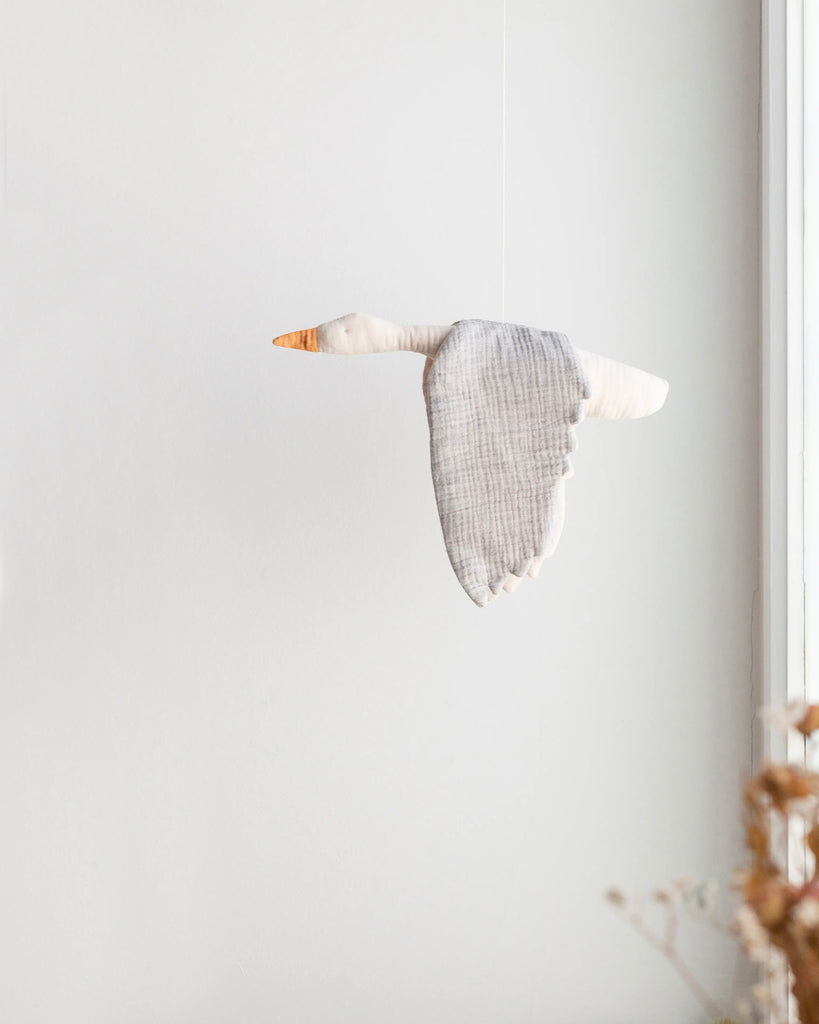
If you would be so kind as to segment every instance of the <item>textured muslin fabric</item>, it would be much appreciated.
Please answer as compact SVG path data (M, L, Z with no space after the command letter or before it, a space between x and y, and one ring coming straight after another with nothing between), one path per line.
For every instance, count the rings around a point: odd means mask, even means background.
M492 593L496 595L510 574L524 576L532 560L545 552L556 524L558 484L571 470L569 455L575 448L574 425L582 418L584 401L590 397L590 387L578 355L564 335L523 326L479 320L456 322L429 367L425 388L430 434L432 476L441 524L450 562L463 588L475 603L483 607Z

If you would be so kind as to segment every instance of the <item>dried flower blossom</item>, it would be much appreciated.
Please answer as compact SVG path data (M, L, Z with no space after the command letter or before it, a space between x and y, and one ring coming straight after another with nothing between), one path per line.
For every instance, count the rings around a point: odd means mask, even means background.
M791 915L793 922L807 929L812 929L819 925L819 899L812 897L807 897L800 900L795 906Z
M751 1003L747 1000L742 999L737 1004L737 1011L743 1021L750 1021L752 1017L752 1010Z
M819 794L815 793L811 793L803 797L795 797L790 800L788 807L789 813L796 818L800 818L806 821L812 819L815 815L819 798Z
M628 906L628 899L623 891L618 888L610 888L604 895L604 897L608 902L614 906L622 908Z
M787 734L793 729L797 729L799 724L804 719L809 707L802 701L792 701L783 708L761 708L757 714L763 721Z
M716 894L720 890L717 882L713 880L708 880L697 884L691 885L683 894L684 901L689 908L701 913L710 913L714 907Z
M819 705L809 705L803 708L803 714L799 721L795 724L795 728L806 737L812 735L819 727Z
M767 933L760 923L754 911L747 905L742 905L735 914L733 928L744 950L751 961L758 964L764 962L769 955L770 945Z
M785 811L791 802L816 796L819 791L819 776L793 765L775 764L767 764L745 789L748 801L759 801L762 795L767 796L777 811Z

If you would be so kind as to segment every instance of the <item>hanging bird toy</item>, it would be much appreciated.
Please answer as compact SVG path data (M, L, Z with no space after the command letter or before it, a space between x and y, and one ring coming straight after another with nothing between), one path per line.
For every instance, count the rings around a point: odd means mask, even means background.
M512 592L524 576L536 577L544 559L555 551L563 525L565 510L565 481L571 474L570 454L576 446L574 427L584 416L612 419L631 419L650 415L662 407L668 391L668 382L643 371L574 347L563 334L518 325L473 319L446 326L399 326L365 314L351 314L310 329L275 337L275 345L311 352L342 354L411 351L425 356L424 388L430 432L431 469L440 520L450 562L463 589L477 605L484 606L502 591Z

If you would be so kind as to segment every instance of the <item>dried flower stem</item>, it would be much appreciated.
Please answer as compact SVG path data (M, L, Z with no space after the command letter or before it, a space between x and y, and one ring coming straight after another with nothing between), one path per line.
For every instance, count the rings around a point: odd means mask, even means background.
M627 915L626 919L635 931L669 961L685 984L711 1017L718 1018L725 1016L723 1009L703 986L679 955L675 944L677 925L677 917L672 907L666 909L667 917L667 927L665 941L656 935L646 924L638 912Z

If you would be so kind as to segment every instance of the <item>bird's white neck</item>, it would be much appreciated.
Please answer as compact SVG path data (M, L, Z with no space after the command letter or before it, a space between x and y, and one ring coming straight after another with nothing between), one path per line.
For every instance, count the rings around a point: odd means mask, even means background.
M416 325L407 326L395 324L366 314L355 313L321 324L316 330L316 346L318 351L334 354L361 354L400 351L412 351L429 357L435 354L451 330L450 326L444 327Z
M430 357L435 355L452 329L452 326L410 325L396 327L396 350L413 351Z

